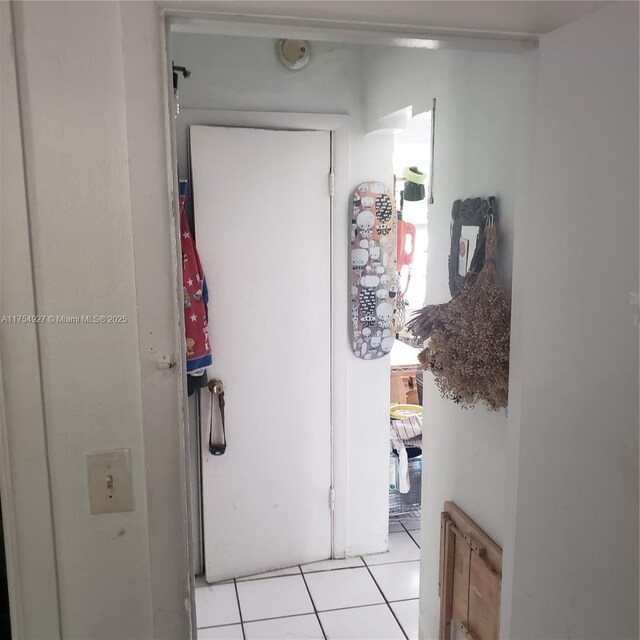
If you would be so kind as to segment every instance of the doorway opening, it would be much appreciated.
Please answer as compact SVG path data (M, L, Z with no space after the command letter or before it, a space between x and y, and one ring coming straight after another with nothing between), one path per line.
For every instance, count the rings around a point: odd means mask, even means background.
M389 522L390 548L401 543L408 536L420 546L423 459L422 449L423 399L423 372L416 359L422 347L406 328L406 321L426 304L428 235L427 217L430 192L432 120L432 111L416 115L408 121L406 127L395 134L393 155L394 187L398 218L397 235L398 300L396 308L396 339L390 354L390 456L389 479Z
M350 270L349 225L354 189L365 180L383 183L393 192L404 191L403 169L416 166L427 175L430 167L430 119L425 115L388 127L388 106L370 109L387 88L362 81L376 65L391 65L402 48L327 41L311 41L309 64L295 72L285 67L277 55L277 41L267 38L181 32L170 33L170 60L191 74L179 79L179 110L174 121L177 168L188 227L179 231L194 238L208 291L208 335L214 360L204 377L190 376L189 417L193 567L196 586L196 617L200 637L337 637L360 630L371 635L383 629L386 638L417 638L420 561L420 505L390 522L390 458L393 454L390 417L391 363L404 361L418 352L400 328L391 354L376 360L359 359L352 351L350 294L346 276ZM416 229L403 246L406 259L396 288L408 313L423 305L426 276L426 200L403 203L403 222ZM183 283L188 356L199 354L188 340L194 297L205 292L196 278ZM221 380L225 390L224 420L212 385L211 379ZM410 404L417 404L417 376L412 375ZM420 468L413 480L413 497L420 492ZM223 455L213 454L211 446L227 445ZM427 91L420 103L428 108L433 97ZM422 463L418 455L410 469Z

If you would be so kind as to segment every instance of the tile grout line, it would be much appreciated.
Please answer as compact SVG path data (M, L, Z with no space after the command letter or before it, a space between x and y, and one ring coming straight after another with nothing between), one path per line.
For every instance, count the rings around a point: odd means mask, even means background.
M375 602L368 604L357 604L351 607L337 607L333 609L322 609L318 611L318 614L323 613L332 613L336 611L347 611L350 609L365 609L368 607L382 607L386 604L383 602ZM295 613L287 616L275 616L272 618L257 618L254 620L245 620L246 625L253 622L267 622L271 620L283 620L286 618L302 618L305 616L312 616L314 613ZM231 623L210 625L206 627L198 627L198 629L220 629L223 627L232 627L240 623L232 622ZM397 602L410 602L413 600L419 600L419 598L402 598L399 600L390 600L388 604L394 604Z
M356 609L380 606L382 606L386 603L370 603L368 604L356 605L348 607L341 607L319 610L318 613L329 613L339 611L343 611L351 609ZM312 613L301 613L296 614L246 620L245 623L261 622L268 621L286 619L284 618L302 617L312 615ZM209 629L226 627L230 626L234 626L239 623L226 623L221 625L210 625L197 628L200 629ZM389 601L390 604L396 603L407 602L415 600L419 600L419 598L405 598L401 599Z
M410 532L405 526L402 522L400 523L404 530L416 546L420 549L420 546L413 537Z
M315 614L312 612L308 612L306 613L302 613L271 617L252 619L245 620L245 624L250 624L260 622L264 622L299 617L312 616ZM208 629L221 628L235 625L240 623L228 623L221 625L214 625L205 627L201 627L198 629Z
M246 638L243 619L237 584L235 577L233 581L237 602L240 621L241 629L243 640L246 640Z
M370 568L364 561L368 572L382 596L388 608L392 615L402 632L406 640L409 640L408 634L405 632L404 628L393 610L386 596L378 583L375 578Z
M362 558L363 564L346 567L339 567L328 569L321 569L310 571L301 571L305 575L309 575L317 573L325 573L337 571L344 571L362 568L366 566L363 556L356 556ZM251 582L289 577L299 575L299 572L275 576L247 577L236 579L238 583ZM233 580L229 580L221 582L206 583L201 585L196 585L196 589L202 588L222 586L222 585L231 584ZM369 566L376 566L412 562L417 560L390 560L390 561L373 564ZM406 531L409 535L414 543L419 547L409 532ZM371 554L375 556L384 554ZM392 532L395 533L403 533L401 532Z
M249 582L295 576L299 575L299 571L275 576L266 575L257 577L244 577L235 579L240 583L245 582ZM351 566L330 568L328 569L302 570L303 574L307 575L315 573L324 573L334 571L340 571L361 568L365 565L363 560L363 564ZM221 582L205 583L200 585L196 585L196 588L214 587L226 584L230 584L233 580L227 580ZM298 565L297 568L300 569L303 565ZM362 556L355 556L360 558Z
M412 560L396 560L387 562L377 563L366 564L365 566L375 567L380 566L387 566L393 564L405 564L415 562L421 562L419 557Z
M362 568L364 564L360 565L357 565L345 567L339 567L327 569L320 569L309 571L302 570L303 575L308 575L318 573L324 573L336 571L344 571L353 569ZM274 579L295 576L300 574L296 572L275 576L264 576L252 578L253 577L241 578L237 580L240 582L252 582L270 579ZM223 583L213 583L205 586L216 586Z
M312 596L303 571L301 566L299 564L300 575L301 575L306 588L314 610L315 615L323 635L324 640L328 640L327 635L325 632L324 628L320 619L318 611Z

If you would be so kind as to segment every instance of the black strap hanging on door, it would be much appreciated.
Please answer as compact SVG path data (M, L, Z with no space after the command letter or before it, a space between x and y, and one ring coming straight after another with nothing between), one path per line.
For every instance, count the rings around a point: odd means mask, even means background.
M220 456L224 454L227 446L226 437L225 414L225 402L223 382L220 379L214 378L207 384L211 393L210 406L210 421L209 444L209 450L212 455ZM214 411L213 404L213 398L215 394L218 398L218 403L221 419L223 439L222 444L214 444L212 440L213 438L213 415Z

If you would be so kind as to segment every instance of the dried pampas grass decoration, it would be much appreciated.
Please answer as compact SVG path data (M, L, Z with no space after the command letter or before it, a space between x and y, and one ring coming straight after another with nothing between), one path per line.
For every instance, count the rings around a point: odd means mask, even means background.
M453 400L465 408L471 408L481 401L491 410L499 410L508 406L508 391L510 332L510 301L497 280L495 260L497 245L497 229L491 217L484 229L485 257L484 265L475 278L468 278L462 291L448 303L428 306L417 312L407 326L420 340L428 340L425 348L418 356L423 369L432 371L437 385L443 397Z

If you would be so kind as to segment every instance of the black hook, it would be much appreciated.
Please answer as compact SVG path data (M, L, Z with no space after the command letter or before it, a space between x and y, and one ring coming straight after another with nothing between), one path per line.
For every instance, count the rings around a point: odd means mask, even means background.
M173 87L174 91L178 91L178 74L181 73L184 78L189 78L191 75L191 71L182 66L177 66L172 61L173 81Z

